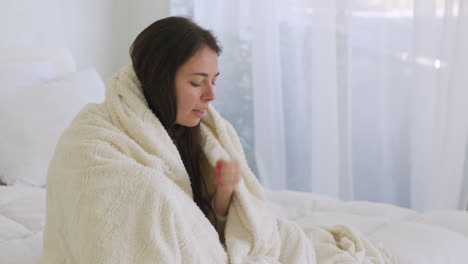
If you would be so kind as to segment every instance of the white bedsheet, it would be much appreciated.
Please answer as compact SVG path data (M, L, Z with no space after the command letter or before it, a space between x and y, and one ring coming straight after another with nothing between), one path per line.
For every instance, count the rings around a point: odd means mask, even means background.
M36 263L41 250L42 238L42 231L44 227L45 219L45 190L37 187L9 186L0 186L0 264L23 264Z
M406 264L449 264L453 263L460 264L468 263L468 212L458 211L433 212L421 214L414 211L394 206L367 202L345 202L319 195L287 191L267 192L272 210L279 215L298 222L300 226L346 224L354 225L376 243L381 242L397 258L397 263ZM42 235L45 219L45 190L41 188L18 186L0 186L0 264L25 264L36 263L41 251Z

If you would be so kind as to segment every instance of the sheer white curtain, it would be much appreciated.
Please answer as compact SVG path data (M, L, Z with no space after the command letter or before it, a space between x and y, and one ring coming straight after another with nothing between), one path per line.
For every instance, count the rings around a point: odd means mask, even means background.
M468 201L467 153L468 123L468 0L361 0L351 1L295 0L173 0L172 14L192 16L195 21L214 31L226 51L221 57L221 77L219 82L217 107L237 128L248 153L249 161L264 185L273 189L289 189L315 192L345 199L362 199L389 203L421 210L464 208Z

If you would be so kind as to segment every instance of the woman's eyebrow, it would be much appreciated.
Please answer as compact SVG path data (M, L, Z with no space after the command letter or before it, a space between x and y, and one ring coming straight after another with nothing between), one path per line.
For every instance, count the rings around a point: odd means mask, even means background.
M206 77L208 77L208 74L206 73L200 72L196 72L198 73L194 73L191 75L198 75ZM219 71L214 77L218 76L220 73Z

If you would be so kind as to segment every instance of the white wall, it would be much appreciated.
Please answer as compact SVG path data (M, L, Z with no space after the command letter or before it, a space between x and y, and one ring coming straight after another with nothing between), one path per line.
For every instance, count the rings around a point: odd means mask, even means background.
M76 60L77 68L81 69L91 66L95 66L105 80L111 76L113 72L129 61L128 49L138 32L155 20L169 15L169 0L154 0L150 1L138 0L46 0L39 1L34 0L0 0L0 50L31 48L67 48L71 50Z
M133 41L140 31L141 31L156 20L164 17L169 16L170 10L170 0L128 0L132 3L129 6L129 17L130 25L128 35L131 38L129 43L133 42Z

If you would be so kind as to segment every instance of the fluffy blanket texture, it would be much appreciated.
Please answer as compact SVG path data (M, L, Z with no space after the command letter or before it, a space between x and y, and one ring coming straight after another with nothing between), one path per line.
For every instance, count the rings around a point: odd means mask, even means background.
M235 159L240 162L242 178L233 196L224 233L226 244L224 248L216 230L193 201L189 178L176 147L163 126L148 107L133 69L129 64L113 77L106 90L106 100L101 104L90 104L81 111L61 137L49 169L47 188L47 219L44 237L44 248L40 263L289 263L394 263L384 249L371 243L358 232L347 226L301 229L297 224L274 216L265 206L266 200L262 187L248 167L238 136L232 126L211 107L201 123L201 131L206 140L202 150L213 168L218 159Z

